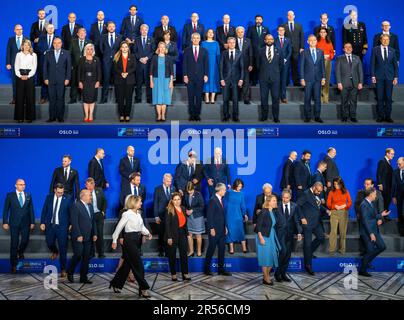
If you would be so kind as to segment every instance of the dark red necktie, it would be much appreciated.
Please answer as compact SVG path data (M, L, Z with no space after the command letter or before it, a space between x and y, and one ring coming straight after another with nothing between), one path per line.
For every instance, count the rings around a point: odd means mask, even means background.
M224 32L227 37L228 31L227 26L225 26L224 31Z
M193 32L196 32L196 24L193 24Z
M281 48L285 47L284 46L284 41L282 37L281 39Z
M198 52L196 47L195 46L194 57L196 63L198 59Z

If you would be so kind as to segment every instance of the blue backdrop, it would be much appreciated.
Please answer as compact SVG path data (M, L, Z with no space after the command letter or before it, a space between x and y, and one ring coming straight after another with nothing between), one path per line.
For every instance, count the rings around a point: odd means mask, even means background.
M193 11L200 14L200 21L207 27L215 27L220 24L222 15L226 13L230 14L233 25L240 25L247 26L253 23L255 14L259 13L264 16L264 24L274 32L277 26L286 20L286 11L293 9L296 14L296 21L302 22L306 37L313 32L313 27L319 24L319 15L323 12L328 12L330 16L330 24L336 28L337 44L337 54L341 53L342 24L348 13L344 11L348 5L356 6L359 13L359 20L366 23L368 31L369 45L372 45L374 33L380 32L382 20L390 20L392 27L392 32L396 33L403 42L404 36L404 30L400 27L404 8L404 2L400 0L389 0L386 4L374 1L362 0L348 1L294 0L284 1L266 0L239 0L235 1L221 0L208 0L200 1L178 0L165 1L159 0L152 1L140 0L136 1L128 0L113 1L101 0L88 0L84 1L74 0L67 1L59 0L48 1L40 0L35 1L21 0L19 1L7 1L2 6L0 36L0 83L10 83L10 75L5 66L5 58L7 39L13 35L13 28L16 23L22 24L24 28L24 34L28 36L32 22L36 21L36 13L38 8L45 7L50 11L50 15L57 26L56 34L60 34L62 26L67 23L67 16L69 12L73 11L77 14L78 22L82 24L89 30L90 25L95 21L97 10L104 10L107 19L116 21L119 28L123 17L128 13L128 8L131 3L138 5L139 13L150 26L152 31L158 24L162 15L167 14L181 36L183 26ZM370 56L369 51L365 60L368 61ZM404 74L401 70L400 75Z

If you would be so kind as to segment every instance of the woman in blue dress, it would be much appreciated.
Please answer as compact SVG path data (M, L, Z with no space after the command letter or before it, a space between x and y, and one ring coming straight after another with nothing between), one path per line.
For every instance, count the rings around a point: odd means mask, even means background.
M156 52L156 55L154 55L151 62L150 73L150 86L152 89L152 102L156 107L157 116L156 121L158 122L166 120L166 107L171 104L171 90L173 86L173 62L171 58L167 56L167 50L165 42L159 42Z
M277 207L277 199L275 195L270 195L265 202L262 210L258 216L257 221L257 234L256 238L257 246L258 264L262 267L263 275L263 284L272 286L274 281L270 279L271 268L278 267L278 260L281 247L277 237L275 228L276 224L276 220L274 211Z
M208 52L209 60L209 68L208 81L204 85L203 91L205 94L205 103L210 104L208 103L215 104L215 99L216 93L220 92L219 77L220 48L218 42L214 40L215 34L213 29L208 29L206 33L206 40L202 42L202 47L206 48Z
M244 227L244 222L248 221L248 217L244 198L244 193L241 191L245 185L241 179L236 179L233 184L232 189L226 193L224 201L226 218L226 222L228 231L225 242L229 244L229 253L234 255L234 243L238 243L241 242L243 253L247 253L246 241Z

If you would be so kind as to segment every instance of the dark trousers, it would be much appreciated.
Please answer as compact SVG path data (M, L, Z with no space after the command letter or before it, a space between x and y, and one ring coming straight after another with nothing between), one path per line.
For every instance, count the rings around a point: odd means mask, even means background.
M35 111L35 90L34 79L33 77L26 80L21 80L20 78L16 78L16 100L14 116L14 120L24 120L24 118L27 120L35 120L36 116Z
M399 196L397 198L397 206L398 224L398 230L400 235L403 236L404 236L404 192Z
M238 99L238 90L239 88L237 82L226 81L226 85L222 88L223 98L223 116L226 118L230 118L229 103L231 97L232 101L232 105L233 104L232 108L233 110L232 114L233 118L237 118L239 114Z
M360 271L365 272L367 269L369 265L373 260L375 258L386 249L385 243L384 242L379 232L376 235L376 240L377 241L373 242L368 238L370 237L363 233L361 235L366 246L366 252L363 257L362 259L362 263L360 269Z
M341 93L341 114L342 118L356 118L357 116L356 109L357 111L357 102L358 92L357 88L353 87L344 87Z
M383 191L381 192L383 197L384 210L387 210L388 212L392 199L392 189L391 185L389 186L383 185Z
M143 262L140 256L139 250L137 244L142 237L141 233L134 232L124 233L124 244L122 247L123 259L123 263L111 281L111 285L117 288L122 289L128 277L131 270L139 286L139 290L146 290L150 288L147 282L144 277L144 267Z
M314 102L314 115L315 119L320 117L321 109L321 79L320 81L312 82L306 82L305 90L304 105L304 116L307 120L312 118L312 104L311 102L313 98Z
M52 224L46 226L46 242L49 249L52 253L59 254L60 262L60 266L62 270L66 270L67 258L68 235L68 231L67 227L63 228L60 225ZM56 247L56 240L58 245Z
M223 232L222 234L218 234L216 229L216 236L212 237L210 233L210 230L208 230L209 234L209 242L206 254L205 261L205 271L210 271L210 269L212 258L216 249L217 246L218 250L218 269L219 273L224 271L224 267L225 245L226 237Z
M243 100L244 101L250 101L251 97L250 82L250 73L248 70L248 68L244 69L245 75L243 82L243 84L242 88L239 89L238 98L239 96L239 101Z
M169 261L169 264L171 275L176 275L176 252L178 247L179 252L180 260L181 271L183 275L188 273L188 258L187 254L188 246L187 233L185 229L181 228L180 227L178 235L178 243L173 243L171 246L167 244L167 253Z
M12 267L16 267L18 259L17 260L17 255L23 254L29 242L30 228L30 223L22 223L18 226L10 226L10 234L11 238L10 247L10 263ZM21 235L21 240L19 239Z
M298 65L299 63L299 58L300 54L299 51L297 51L293 50L293 51L290 62L291 70L293 85L296 86L300 86Z
M196 116L200 116L201 112L202 104L202 102L203 85L204 85L203 79L199 80L199 81L192 80L191 79L187 85L188 101L188 107L189 115L194 117Z
M72 68L70 86L70 99L74 101L76 101L78 97L78 76L77 72L78 70L78 66Z
M112 78L112 71L113 63L112 59L104 59L102 64L103 70L102 90L102 100L107 100L108 98L108 94L110 85Z
M325 240L323 227L321 223L318 223L317 225L313 227L309 226L309 227L303 225L303 229L304 241L303 245L304 249L304 262L305 266L312 266L312 258L313 254L321 244L323 244ZM312 234L316 235L314 240L312 240Z
M58 120L62 120L64 119L65 107L65 88L64 84L49 84L48 88L49 92L49 118L53 120L58 119Z
M95 256L95 247L99 256L104 254L104 215L100 212L99 212L95 214L95 220L97 228L97 241L93 244L90 257L91 256Z
M39 57L38 69L37 76L38 74L37 80L38 78L38 83L41 87L41 94L40 98L43 99L47 100L49 98L48 87L49 86L45 85L43 75L43 65L44 61L42 60L44 59L42 56L40 59Z
M151 103L152 101L152 90L150 87L150 77L149 73L150 69L150 62L148 62L147 65L143 65L139 66L136 70L136 101L137 101L141 102L142 98L142 85L144 84L146 88L146 99L147 103ZM138 64L141 64L139 61Z
M280 85L280 81L272 81L268 80L260 79L260 88L261 102L261 106L262 118L266 120L268 119L269 108L268 101L269 96L269 92L271 92L272 102L272 113L274 121L279 119L279 99Z
M290 74L290 62L288 61L284 66L281 71L281 75L280 94L280 98L282 99L286 99L286 89L289 82Z
M160 216L161 221L159 225L157 225L158 241L158 249L159 253L163 253L166 254L166 242L164 241L165 229L165 219L161 217Z
M286 275L286 272L289 265L289 262L293 248L294 241L294 237L293 233L290 233L286 230L279 232L282 233L278 237L281 246L281 250L279 254L279 266L276 271L276 275L278 276L282 276Z
M119 115L122 117L130 117L132 109L134 85L129 85L125 83L120 85L115 85L115 91L118 105Z
M81 260L80 277L80 281L84 281L87 280L88 269L89 269L90 254L92 242L88 241L78 242L75 238L72 242L73 248L73 257L72 257L70 266L68 270L68 274L73 275L78 264Z
M383 119L387 119L391 118L392 106L393 85L392 80L381 80L377 79L376 87L377 99L377 117Z

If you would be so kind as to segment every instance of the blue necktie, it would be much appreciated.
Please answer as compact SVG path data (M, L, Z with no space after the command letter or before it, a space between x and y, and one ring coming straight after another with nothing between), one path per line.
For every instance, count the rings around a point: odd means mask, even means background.
M86 209L88 213L90 220L92 218L91 215L90 208L89 210L89 205L87 204L85 204Z
M170 188L166 187L166 195L167 199L170 199L170 194L169 189Z
M72 23L70 26L71 35L73 35L74 30L74 26Z
M145 48L146 43L146 39L144 36L142 39L142 43L143 51Z
M312 58L314 63L316 63L316 53L314 49L312 49Z
M110 47L112 48L114 44L114 38L112 33L110 36Z
M134 17L132 15L131 19L131 23L133 28L135 26Z
M56 59L56 63L58 63L59 58L60 54L60 52L56 51L55 58Z
M18 199L21 207L23 207L24 203L23 201L22 192L20 192L19 195Z
M131 156L130 161L131 169L133 169L133 159Z
M102 32L103 26L102 28L102 23L99 23L99 31L100 35Z
M295 24L291 23L290 24L290 31L293 32L294 30L294 26L293 25Z
M19 51L21 46L20 37L17 37L17 41L16 44Z

